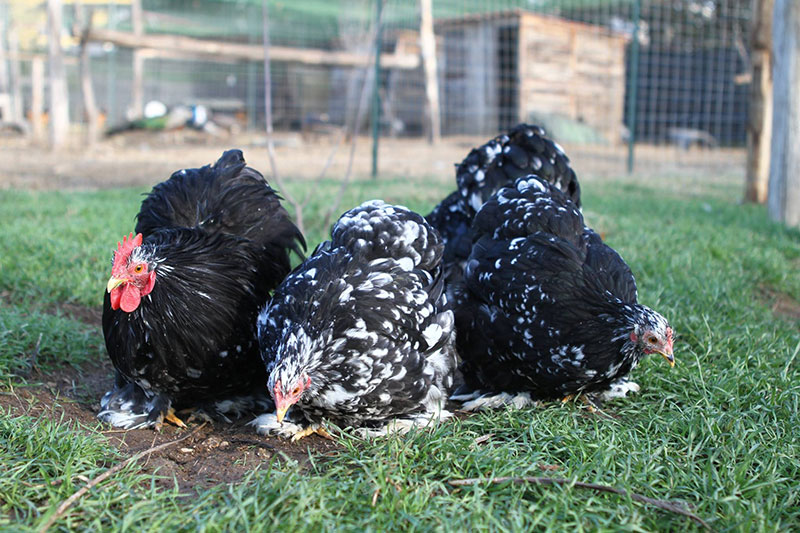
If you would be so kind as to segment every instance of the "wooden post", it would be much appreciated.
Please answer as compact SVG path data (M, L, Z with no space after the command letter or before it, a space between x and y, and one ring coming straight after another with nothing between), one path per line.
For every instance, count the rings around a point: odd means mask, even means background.
M384 0L375 0L376 9L375 22L374 65L374 77L372 111L371 119L372 125L372 154L371 177L376 180L378 172L378 151L380 124L381 119L380 98L381 60L382 36L382 13Z
M772 139L771 164L768 197L768 209L770 217L789 226L800 226L800 97L797 93L797 87L800 87L800 4L795 0L775 0L773 27L774 59L773 64L773 92L774 104Z
M272 106L272 91L270 50L271 44L270 40L269 19L268 0L262 0L262 22L264 67L265 117L268 154L273 177L277 180L279 179L276 157L274 148ZM303 228L302 212L299 210L295 214L298 227Z
M439 94L437 71L436 43L433 25L432 0L420 0L420 46L425 79L426 109L426 125L428 142L432 144L439 143L441 136Z
M49 76L50 85L49 112L49 119L51 138L51 147L56 148L62 147L67 137L69 126L69 101L63 57L60 40L62 25L62 0L47 0L48 26Z
M766 202L770 168L770 157L773 111L772 106L773 84L771 58L772 40L772 20L774 0L755 0L751 37L751 52L752 74L750 92L750 103L747 127L747 155L745 201L760 204Z
M21 82L22 79L19 52L19 40L18 33L13 22L9 25L8 34L9 56L11 79L10 77L11 89L11 96L13 107L12 118L17 123L24 123L24 118L23 101L22 97Z
M88 50L88 37L92 24L93 11L89 7L87 16L87 8L80 8L80 18L84 27L81 38L80 45L80 67L81 87L87 123L86 138L87 145L91 147L95 145L99 137L99 115L92 83L91 76L90 60Z
M628 146L627 169L628 174L633 174L635 159L634 154L636 138L637 104L639 53L639 27L641 8L641 0L636 0L633 4L633 12L632 16L634 21L633 38L631 43L630 62L629 66L630 70L630 81L628 87L628 125L629 135Z
M132 93L131 114L133 118L138 118L143 115L144 103L144 67L145 57L142 53L141 49L137 48L133 50L132 69ZM144 33L143 17L141 0L131 0L131 18L133 33L139 39Z
M258 83L256 63L252 61L246 62L247 73L246 98L247 130L255 130L257 121L257 85ZM248 36L248 44L254 38L250 33Z
M10 91L10 79L8 70L7 37L8 33L7 16L0 20L0 118L4 121L10 120L11 108L11 104L9 95ZM0 6L0 9L8 9L8 6Z
M31 114L30 118L31 124L31 132L34 140L39 141L43 139L44 135L43 113L44 101L44 63L43 58L37 55L32 59L31 68Z

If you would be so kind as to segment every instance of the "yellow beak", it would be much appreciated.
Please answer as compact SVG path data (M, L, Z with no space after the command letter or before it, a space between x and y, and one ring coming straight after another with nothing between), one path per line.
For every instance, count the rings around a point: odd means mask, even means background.
M280 408L276 410L277 421L281 424L289 408L289 406L285 406L287 407Z
M107 292L110 292L109 293L114 289L123 284L127 282L129 280L123 279L119 279L112 276L109 280L107 286Z
M661 352L657 352L661 354L670 365L671 368L675 366L675 361L674 357L672 353Z

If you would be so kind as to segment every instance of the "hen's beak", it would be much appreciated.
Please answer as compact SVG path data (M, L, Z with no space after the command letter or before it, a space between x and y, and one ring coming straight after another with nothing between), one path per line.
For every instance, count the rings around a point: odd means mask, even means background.
M671 350L663 350L665 351L661 351L657 352L660 353L670 365L670 367L674 367L675 365L675 361L673 353Z
M114 289L123 284L127 282L129 280L116 278L112 276L109 280L107 286L107 292L109 293Z
M277 421L281 424L289 408L289 404L285 406L281 407L276 410Z

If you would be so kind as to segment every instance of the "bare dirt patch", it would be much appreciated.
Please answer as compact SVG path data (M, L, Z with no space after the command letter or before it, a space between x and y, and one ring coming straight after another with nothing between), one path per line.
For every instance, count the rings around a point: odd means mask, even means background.
M200 489L221 483L238 482L259 465L267 465L273 460L297 462L301 468L308 463L309 457L323 458L335 455L339 449L336 443L314 435L295 443L281 439L259 436L252 427L246 425L252 418L245 418L231 423L219 422L204 427L187 439L175 445L150 455L139 462L143 471L160 475L159 483L166 487L171 487L174 479L182 489ZM0 390L0 405L6 412L61 422L74 421L85 427L87 432L97 429L105 436L109 443L127 457L161 444L173 441L195 430L201 423L191 423L187 429L166 425L159 431L149 430L118 430L99 423L96 418L99 407L99 400L112 384L114 369L109 359L86 364L78 368L66 366L45 373L35 368L25 383L10 390ZM91 325L99 325L102 309L65 303L56 308L65 315Z
M248 418L230 423L219 422L203 427L189 438L175 445L150 455L138 462L144 472L155 473L163 477L158 483L171 488L174 479L181 489L201 489L221 483L238 482L259 465L267 465L271 460L296 461L302 469L312 455L317 459L337 454L338 444L313 435L295 444L285 440L257 435L252 427L246 425ZM125 458L157 445L173 441L197 429L201 422L191 423L187 429L166 425L159 431L149 430L118 430L99 423L96 418L99 399L112 382L113 369L109 363L103 362L76 369L69 367L47 374L34 373L29 384L15 387L11 390L0 391L0 406L9 413L59 421L74 421L85 427L87 432L97 428Z
M224 138L211 137L185 132L133 132L105 139L90 149L80 144L80 135L73 136L70 148L55 152L21 138L0 137L0 188L57 189L111 188L125 186L150 186L165 179L176 170L213 163L225 149L241 148L249 164L269 177L271 172L264 134L244 133ZM661 185L679 187L682 192L696 178L705 184L733 174L741 175L744 163L744 149L681 150L673 146L636 146L636 170L638 178L661 178ZM401 176L427 181L433 179L455 185L454 165L461 161L471 149L486 142L489 136L448 136L435 146L415 138L381 139L379 145L379 173L388 176ZM278 132L275 137L277 166L280 174L295 180L317 179L337 145L336 153L325 175L332 179L341 179L346 173L350 148L348 144L339 144L336 135L310 138L291 132ZM626 146L564 145L580 180L626 176ZM371 168L371 139L359 136L353 162L353 175L356 179L369 177Z
M800 303L793 299L787 295L779 293L775 293L775 302L772 305L772 310L775 314L795 321L800 322Z
M56 310L66 317L75 320L94 326L99 326L102 322L102 308L98 307L89 307L78 304L66 302L56 306Z
M774 288L765 286L761 288L763 296L770 308L775 316L797 322L800 327L800 302L788 295Z

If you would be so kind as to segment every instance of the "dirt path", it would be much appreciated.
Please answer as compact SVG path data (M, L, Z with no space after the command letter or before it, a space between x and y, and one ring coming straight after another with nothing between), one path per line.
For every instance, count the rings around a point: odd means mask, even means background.
M165 179L177 169L201 166L214 162L225 149L241 148L249 164L266 175L271 174L264 135L249 133L223 139L204 137L195 132L147 133L134 132L104 140L90 150L77 145L57 153L31 144L22 138L0 137L0 188L56 189L109 188L124 186L150 186ZM382 175L454 182L454 165L462 160L472 148L488 140L480 137L448 137L434 147L418 139L381 139L379 146L379 170ZM743 172L745 152L741 149L680 150L672 146L659 147L641 146L636 149L636 170L640 177L695 174L703 179L723 174ZM337 144L335 137L304 138L295 133L278 133L276 141L276 156L279 173L297 180L315 179L319 175ZM627 151L624 146L567 146L565 150L581 180L621 176L626 174ZM358 139L352 174L357 178L368 178L371 167L371 140L364 137ZM336 179L345 176L350 145L341 144L325 176Z

